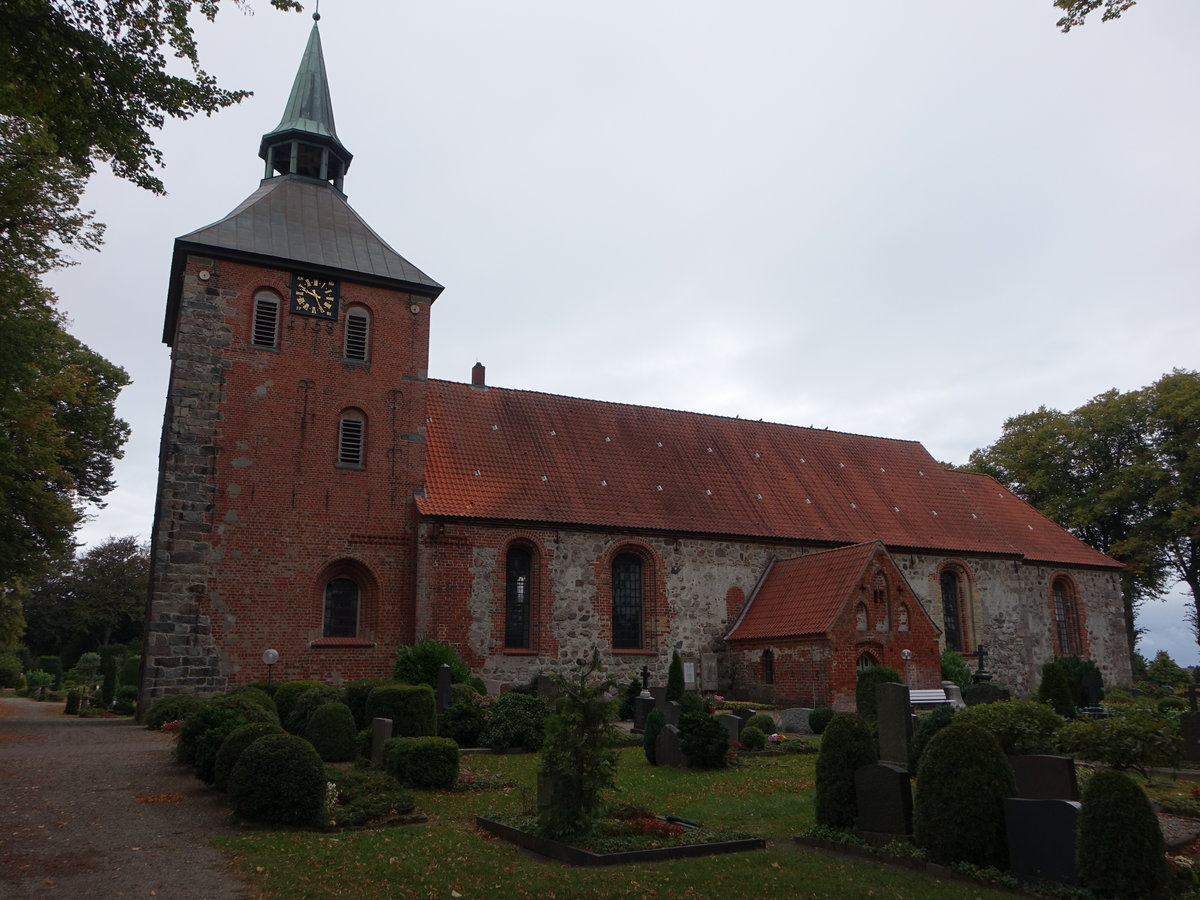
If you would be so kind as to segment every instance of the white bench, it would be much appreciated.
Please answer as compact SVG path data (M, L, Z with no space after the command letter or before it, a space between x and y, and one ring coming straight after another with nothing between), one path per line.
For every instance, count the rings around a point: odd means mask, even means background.
M910 690L910 706L923 708L947 704L951 702L943 688L936 689L920 689Z

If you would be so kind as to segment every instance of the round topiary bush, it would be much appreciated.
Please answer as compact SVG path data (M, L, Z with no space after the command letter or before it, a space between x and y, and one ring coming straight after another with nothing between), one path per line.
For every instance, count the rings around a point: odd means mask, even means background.
M382 679L360 679L346 683L344 702L349 706L355 718L356 725L359 730L369 727L370 722L366 717L366 705L369 694L375 687L389 682Z
M778 732L777 724L772 716L764 713L757 713L749 718L744 724L743 729L743 735L745 728L753 727L758 728L764 735L768 735Z
M310 825L320 821L326 798L326 778L324 765L313 746L302 738L286 733L263 736L245 748L229 776L228 793L230 804L239 817L269 824Z
M450 738L428 736L393 738L384 743L383 769L406 786L421 789L450 790L457 782L459 771L459 748Z
M1107 897L1160 897L1170 875L1165 860L1165 845L1157 817L1145 793L1128 777L1117 771L1105 770L1096 773L1089 781L1082 795L1082 807L1078 827L1078 858L1082 885L1100 895Z
M877 717L876 685L887 683L903 683L903 679L899 672L887 666L875 665L862 670L858 675L856 686L856 706L858 714L865 720L873 723Z
M1000 702L1011 699L1011 692L991 682L981 682L968 685L962 692L964 702L968 707L977 705Z
M481 709L470 703L454 702L443 714L438 728L440 735L454 740L459 747L472 748L480 746L480 737L485 726L485 718Z
M857 817L855 773L858 768L878 762L876 742L869 726L860 716L836 712L825 729L816 765L815 808L816 823L830 828L848 830L854 827Z
M1003 799L1015 795L1015 785L1012 769L998 741L988 732L976 725L956 721L933 735L922 754L914 800L914 827L916 843L925 850L932 861L948 864L963 862L985 867L1005 868L1007 860Z
M767 741L766 736L762 730L754 726L748 724L742 729L740 741L744 750L749 751L760 751L765 749Z
M814 735L819 735L823 734L834 715L834 711L831 707L825 706L816 708L810 713L809 720L809 727Z
M221 703L214 699L191 713L180 730L176 743L176 754L179 761L191 766L196 776L207 784L214 784L216 756L225 738L239 726L253 722L264 722L278 726L277 718L253 702Z
M281 724L288 721L293 707L299 697L309 689L320 686L322 682L311 680L295 680L281 683L277 686L273 695L279 718Z
M662 710L655 708L648 713L643 728L643 748L647 761L652 765L657 765L656 750L657 739L659 734L666 725L666 719L665 714Z
M277 707L273 699L266 691L256 687L247 685L235 688L227 693L225 697L237 697L257 704L274 715L278 715Z
M79 713L83 694L82 688L76 687L69 689L66 693L66 698L64 712L65 715L78 715Z
M978 726L992 734L1000 744L1005 754L1012 755L1053 753L1056 747L1055 733L1063 725L1063 719L1048 706L1031 700L1006 700L973 706L959 712L957 721Z
M427 685L415 685L387 683L378 686L369 693L365 711L366 727L370 728L374 718L392 719L393 736L423 736L435 734L437 724L436 701L433 689Z
M483 745L494 750L503 750L511 748L522 748L534 751L541 749L544 737L544 723L549 711L544 701L527 694L510 692L496 699L487 710L487 724L479 739Z
M343 703L345 696L344 689L331 685L321 684L300 694L293 703L287 719L280 722L289 733L304 736L311 717L319 707L327 703Z
M425 684L432 688L436 688L438 673L441 665L446 664L450 666L451 683L467 683L470 678L470 670L452 646L443 642L424 638L414 645L401 647L397 654L393 674L394 681L412 685Z
M229 733L221 744L216 755L214 765L214 784L218 789L225 790L231 773L242 753L248 746L260 738L272 734L284 733L278 725L267 722L258 722L239 726Z
M206 701L203 697L193 694L177 694L164 697L154 703L146 715L145 720L146 727L151 730L158 730L165 724L176 721L185 720L190 713L204 705Z
M346 704L339 702L329 702L317 707L308 721L304 736L314 747L324 762L353 762L357 755L357 733L353 714Z
M948 725L954 718L957 711L947 703L936 707L930 712L920 716L912 739L909 744L908 771L914 773L918 770L920 759L926 746L933 735Z
M257 692L250 693L234 692L212 697L210 702L219 707L235 711L244 716L247 721L269 721L280 724L274 703L263 703Z
M1077 713L1066 671L1059 661L1055 660L1043 664L1042 678L1037 691L1037 699L1053 708L1058 714L1068 719L1074 719Z
M684 712L680 719L680 748L687 759L689 767L700 769L717 769L727 767L730 749L728 733L723 725L712 715L702 712Z

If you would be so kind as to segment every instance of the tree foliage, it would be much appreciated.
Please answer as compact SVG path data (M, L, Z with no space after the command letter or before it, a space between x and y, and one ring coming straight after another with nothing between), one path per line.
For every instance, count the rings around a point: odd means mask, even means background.
M1064 33L1069 32L1071 28L1085 24L1087 17L1099 9L1103 8L1102 21L1107 21L1118 18L1131 7L1136 4L1136 0L1055 0L1054 6L1063 11L1063 16L1058 20L1057 25Z
M1193 626L1200 606L1200 373L1176 369L1144 389L1123 393L1111 389L1068 413L1044 407L1006 420L1001 437L992 445L971 453L970 468L990 475L1091 546L1126 564L1121 576L1130 649L1136 639L1135 615L1140 602L1161 596L1176 578L1191 589Z

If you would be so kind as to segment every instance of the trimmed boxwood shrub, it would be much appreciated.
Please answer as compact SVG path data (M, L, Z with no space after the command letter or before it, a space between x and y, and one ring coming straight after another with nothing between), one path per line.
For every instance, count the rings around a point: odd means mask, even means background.
M344 701L354 714L357 729L361 730L369 727L371 721L366 718L366 709L367 699L371 691L376 687L390 682L383 679L360 679L349 682L345 687Z
M450 666L451 683L467 683L470 679L470 672L466 664L450 645L440 641L428 639L422 639L413 645L401 647L397 654L393 674L394 681L414 685L423 684L435 689L437 682L437 674L441 665L446 664Z
M816 765L815 804L816 824L846 831L854 827L857 817L856 792L854 774L858 768L878 762L876 742L869 725L857 714L835 713L825 729Z
M236 814L250 820L270 824L309 825L319 822L326 799L326 778L324 765L313 746L302 738L285 733L263 736L244 749L229 775L228 798Z
M218 750L214 763L214 785L224 791L227 787L230 774L244 750L258 739L271 734L284 733L278 725L270 722L256 722L239 726L228 734Z
M757 713L749 718L743 725L743 735L745 728L752 727L758 729L765 735L776 733L778 730L777 724L772 716L764 713Z
M826 706L815 708L809 716L809 725L810 729L814 735L819 735L823 734L834 715L834 711L831 707Z
M961 690L965 690L971 683L971 672L963 658L959 653L949 648L944 648L940 656L940 667L942 680L954 682Z
M237 697L256 704L260 706L265 710L277 716L278 712L275 702L267 692L259 688L247 685L236 688L228 692L225 696L230 697Z
M549 711L544 701L527 694L510 692L496 699L488 708L486 726L480 737L481 744L494 750L505 750L511 748L522 748L533 751L541 749L544 736L544 723Z
M1087 761L1102 763L1117 769L1132 769L1146 775L1150 766L1176 767L1182 760L1183 740L1179 729L1171 722L1146 712L1135 712L1131 714L1096 720L1077 720L1064 724L1057 734L1058 747L1062 752Z
M1066 671L1056 659L1044 664L1042 670L1042 678L1037 691L1037 699L1051 707L1060 715L1068 719L1073 719L1076 715L1076 708L1071 692Z
M49 674L53 677L52 686L56 689L60 687L62 683L63 669L62 659L58 656L40 656L38 659L36 669Z
M908 771L914 773L918 770L920 759L926 746L933 735L948 725L954 718L957 711L947 703L936 707L930 712L920 716L912 739L909 744Z
M702 712L683 712L680 719L680 748L687 759L689 767L700 769L718 769L728 766L729 743L728 734L724 726L712 715Z
M1148 897L1161 896L1169 878L1163 837L1157 817L1145 793L1131 779L1119 772L1109 770L1096 773L1084 789L1078 828L1078 858L1082 885L1100 895L1108 897Z
M648 713L643 728L643 748L647 761L652 765L657 765L656 750L657 737L666 724L665 713L656 707Z
M324 762L348 762L356 759L357 745L354 715L346 704L339 702L329 702L317 707L308 721L304 735L305 739L311 742Z
M480 746L480 737L485 726L485 718L482 710L470 703L454 702L442 715L439 727L439 734L455 741L458 746L472 748Z
M1012 769L997 739L978 725L956 721L933 735L924 751L918 771L914 807L915 842L926 851L931 861L947 864L963 862L985 867L1003 868L1008 864L1003 799L1016 794Z
M207 702L204 697L194 694L177 694L164 697L155 702L151 707L145 718L146 727L151 730L158 730L166 723L186 719L190 713L202 706Z
M962 692L963 699L966 706L972 706L1000 702L1011 699L1011 691L991 682L970 683Z
M261 680L247 683L244 687L257 689L262 691L273 698L276 691L282 682L266 681Z
M182 762L191 766L197 777L209 785L215 781L215 760L221 745L227 736L239 726L253 722L263 722L278 726L276 717L250 701L230 702L228 698L217 698L200 707L188 716L180 730L176 745L176 756Z
M331 685L321 684L300 694L292 705L288 718L280 722L289 733L304 736L310 719L317 709L326 703L344 703L344 689Z
M859 715L868 722L874 722L877 718L877 703L875 689L877 685L885 683L903 683L903 679L899 672L887 666L875 665L865 669L858 674L856 685L856 708Z
M1053 753L1056 746L1055 733L1062 724L1064 720L1048 706L1031 700L1008 700L973 706L959 712L956 721L981 727L995 737L1006 754L1013 755Z
M766 736L763 731L756 727L751 725L745 725L742 730L740 741L744 750L749 751L760 751L766 748Z
M621 688L620 701L618 708L618 719L624 721L633 720L635 707L634 702L642 690L642 683L640 678L633 678Z
M135 685L123 685L118 687L112 707L113 711L122 715L129 715L135 712L138 689Z
M681 701L685 690L685 685L682 661L677 650L673 650L669 666L665 697L666 701Z
M404 785L419 789L451 789L457 781L459 770L459 748L450 738L427 736L393 738L385 742L383 766L386 771Z
M141 660L140 656L134 655L130 655L125 657L121 663L119 671L119 683L123 686L137 686Z
M320 686L321 682L312 680L297 680L282 683L276 688L273 697L281 725L288 721L293 707L300 696L311 688Z
M426 736L435 734L437 721L434 689L425 684L415 685L388 683L377 686L369 693L366 705L366 728L376 718L392 719L394 736Z
M273 704L265 705L252 695L236 692L214 696L210 702L216 706L236 711L244 715L247 721L269 721L277 724L281 724Z
M66 693L66 698L64 712L65 715L78 715L80 708L83 693L82 688L77 687L69 689Z

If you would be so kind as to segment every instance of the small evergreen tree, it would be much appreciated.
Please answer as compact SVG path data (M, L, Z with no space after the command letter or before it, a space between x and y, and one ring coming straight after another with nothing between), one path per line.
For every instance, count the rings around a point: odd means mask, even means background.
M467 683L470 679L470 670L452 646L443 642L430 639L422 639L413 645L401 647L397 654L393 675L396 681L407 684L425 684L436 690L438 673L442 663L450 666L451 683Z
M1044 664L1042 670L1042 679L1038 689L1037 696L1040 701L1050 706L1061 716L1070 719L1076 717L1076 709L1065 669L1056 660Z
M1153 897L1162 895L1169 875L1165 859L1164 841L1156 815L1146 795L1131 779L1117 771L1105 770L1097 773L1090 779L1082 795L1082 807L1078 827L1078 858L1082 885L1103 897Z
M678 651L673 651L668 673L668 677L665 696L667 701L681 701L685 690L685 686L682 662Z
M971 671L959 653L947 647L941 652L940 663L942 680L954 682L960 689L965 690L971 683Z
M1145 678L1150 683L1164 687L1185 688L1192 680L1186 670L1178 665L1165 650L1160 650L1146 667Z
M868 722L875 722L877 717L876 685L884 683L903 683L903 679L899 672L887 666L876 665L867 668L859 673L856 686L856 707L859 715Z
M835 829L848 830L854 827L857 817L855 773L859 767L876 763L878 759L875 739L868 725L860 716L836 712L825 729L816 765L815 815L817 824Z
M690 767L701 769L718 769L728 766L729 743L728 734L722 724L713 716L705 712L686 712L681 715L680 724L680 747Z

